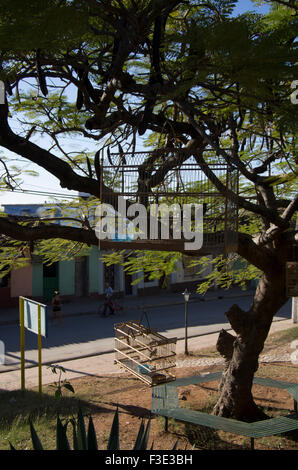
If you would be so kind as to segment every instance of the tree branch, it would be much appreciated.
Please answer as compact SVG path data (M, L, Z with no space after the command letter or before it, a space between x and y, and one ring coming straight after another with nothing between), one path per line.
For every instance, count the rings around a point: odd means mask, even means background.
M239 232L238 235L238 240L237 253L242 257L255 266L264 272L274 272L276 268L276 264L273 256L271 251L265 247L262 247L255 243L253 239L250 235Z
M269 0L270 1L266 0L267 3L272 3L272 1L275 3L282 5L295 10L297 12L298 12L298 8L295 4L295 1L297 0L289 0L288 2L284 0Z
M228 163L236 166L246 178L255 183L259 182L259 177L248 171L244 163L238 158L234 155L232 156L228 155L226 151L219 146L215 140L210 137L205 131L203 127L194 120L192 111L189 104L181 101L177 101L177 102L184 114L188 117L189 121L192 125L206 142L209 145L215 150L217 154L222 156ZM237 142L235 129L231 128L232 132L234 136L234 143L237 147ZM232 151L235 152L235 147Z
M20 136L14 133L9 126L7 121L8 109L7 105L0 105L0 145L12 151L43 168L57 178L60 182L61 187L82 192L89 193L98 198L100 197L100 186L98 180L81 176L74 172L69 164L54 155L50 152L42 148ZM103 191L113 196L114 192L113 190L103 185Z
M270 243L279 237L280 235L283 231L283 229L274 225L273 225L263 234L257 235L259 236L254 237L254 241L259 247L263 247L265 245ZM298 209L298 197L296 194L296 197L290 202L285 210L281 216L281 218L285 220L286 222L290 222L290 221L294 214Z
M222 329L219 334L216 346L217 351L224 357L226 361L230 361L233 355L234 341L235 343L236 337L232 335L226 331Z
M283 155L283 151L282 150L278 150L270 155L269 156L262 164L257 167L254 167L253 169L253 173L256 174L260 174L265 172L270 164Z
M290 203L283 213L281 217L286 221L290 221L295 212L298 211L298 195L295 196L295 197Z
M229 321L234 331L240 336L244 334L246 330L250 327L251 323L251 318L249 314L241 309L238 305L234 304L225 314Z
M196 152L194 155L196 159L202 170L217 189L223 196L227 196L239 206L246 210L259 215L283 229L287 229L288 225L276 212L268 208L250 202L244 198L236 194L232 191L226 187L226 185L221 182L212 171L200 153Z
M0 217L0 232L15 240L24 241L35 241L45 239L51 239L58 238L75 241L91 245L98 245L98 239L93 230L86 230L86 228L80 228L57 225L58 224L44 224L33 227L28 227L27 225L23 225L7 220L6 218Z

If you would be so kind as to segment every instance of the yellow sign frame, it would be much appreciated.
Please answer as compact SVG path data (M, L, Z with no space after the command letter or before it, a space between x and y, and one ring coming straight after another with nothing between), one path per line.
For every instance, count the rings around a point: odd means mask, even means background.
M19 298L20 328L20 343L21 365L21 390L25 392L25 327L24 306L25 300L30 302L31 300L21 296ZM38 337L38 382L39 396L42 397L42 345L41 322L41 306L45 305L34 301L33 300L34 304L37 304L38 314L38 333L37 331Z

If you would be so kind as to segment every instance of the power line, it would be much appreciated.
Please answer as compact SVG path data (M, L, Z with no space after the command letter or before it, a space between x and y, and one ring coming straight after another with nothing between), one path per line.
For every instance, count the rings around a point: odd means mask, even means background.
M24 185L30 187L28 188L23 188L23 190L28 191L26 190L31 190L31 188L39 188L38 189L39 191L44 189L45 190L49 190L48 192L50 193L53 189L52 187L48 187L43 185L37 185L25 183ZM32 189L33 192L34 189Z
M28 194L46 196L50 196L62 198L68 198L72 199L79 196L71 195L70 195L59 193L53 193L40 191L28 190L14 190L0 189L0 191L6 192L17 193Z

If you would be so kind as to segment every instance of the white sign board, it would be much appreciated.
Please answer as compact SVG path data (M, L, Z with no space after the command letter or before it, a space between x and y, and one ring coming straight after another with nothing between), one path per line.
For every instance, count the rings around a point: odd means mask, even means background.
M24 327L28 330L36 334L39 332L38 325L38 307L40 307L41 323L41 335L47 338L47 305L42 304L29 299L23 297L24 301Z
M5 346L4 342L0 340L0 365L6 364L5 363Z
M0 81L0 105L6 104L5 103L5 85L3 81Z

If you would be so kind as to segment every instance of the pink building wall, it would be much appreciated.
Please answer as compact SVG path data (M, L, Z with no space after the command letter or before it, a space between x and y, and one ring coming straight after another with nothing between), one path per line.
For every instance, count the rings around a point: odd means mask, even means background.
M32 264L16 270L12 269L11 274L11 297L26 296L32 296Z

